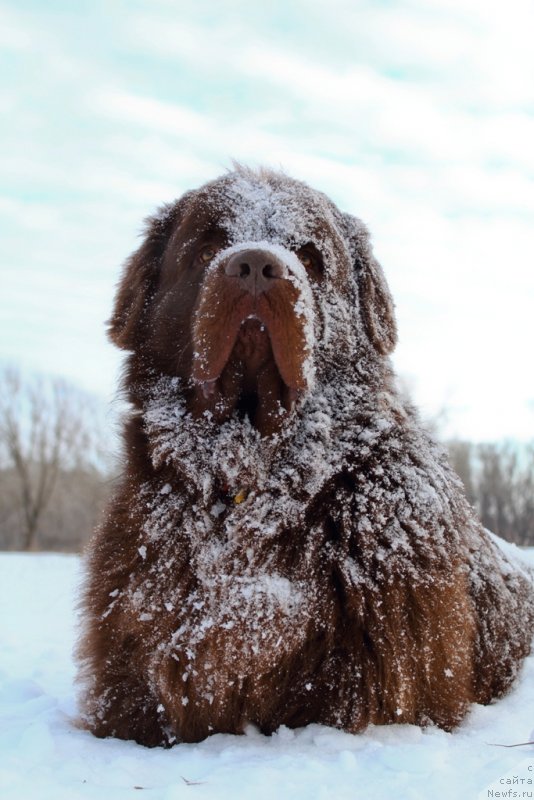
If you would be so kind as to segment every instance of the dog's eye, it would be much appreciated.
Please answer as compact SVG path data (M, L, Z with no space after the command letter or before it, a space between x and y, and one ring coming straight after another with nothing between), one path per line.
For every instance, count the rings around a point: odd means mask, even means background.
M212 245L208 245L201 250L198 257L201 262L205 264L210 262L215 257L217 253L217 249Z
M316 277L320 277L323 270L323 262L320 253L311 245L299 249L296 253L297 256L305 268Z

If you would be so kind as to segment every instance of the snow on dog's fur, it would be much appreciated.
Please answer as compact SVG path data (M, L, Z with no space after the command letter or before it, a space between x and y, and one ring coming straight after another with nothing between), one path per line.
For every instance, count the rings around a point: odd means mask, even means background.
M532 580L497 549L470 509L458 478L395 386L388 356L397 341L393 305L381 268L373 256L367 230L359 220L339 211L325 196L282 174L240 168L190 193L149 220L145 241L126 264L110 325L110 338L130 353L124 384L133 409L125 425L125 476L87 552L87 579L83 601L85 628L80 647L83 716L97 736L113 735L153 746L199 740L214 732L241 732L249 722L268 733L279 727L321 723L357 732L370 723L434 723L450 730L461 721L472 702L488 703L508 690L530 645L534 625Z

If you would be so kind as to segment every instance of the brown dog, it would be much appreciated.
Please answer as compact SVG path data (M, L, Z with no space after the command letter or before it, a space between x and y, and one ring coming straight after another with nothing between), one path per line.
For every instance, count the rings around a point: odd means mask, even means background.
M214 732L240 733L249 721L268 734L281 725L300 726L315 722L358 732L369 723L434 723L449 730L460 722L472 702L487 703L508 689L529 649L534 626L532 578L506 560L479 524L440 448L433 443L395 387L388 357L397 340L393 306L382 271L372 254L367 231L359 220L341 212L323 195L284 175L241 168L181 198L149 221L145 241L126 264L110 325L110 339L130 353L124 384L133 410L125 426L125 476L89 549L84 600L85 630L80 649L84 718L96 736L112 735L152 746L199 740Z

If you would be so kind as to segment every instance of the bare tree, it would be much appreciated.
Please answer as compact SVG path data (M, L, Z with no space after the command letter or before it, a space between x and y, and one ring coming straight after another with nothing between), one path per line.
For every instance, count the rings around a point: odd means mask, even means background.
M98 459L98 444L95 440L91 418L93 411L89 397L63 380L34 376L25 378L15 368L9 368L0 373L0 455L7 483L11 482L11 491L16 493L18 502L14 512L20 515L23 532L22 547L26 550L36 550L38 545L37 539L40 522L51 501L61 471L79 469L81 465Z
M457 439L448 442L447 446L451 463L453 467L462 480L466 491L467 498L472 505L475 505L477 501L477 492L473 470L473 452L475 447L471 442L467 442Z
M448 443L451 462L465 484L467 496L476 508L484 525L502 537L522 546L534 546L534 443L526 444L507 442L476 444L456 440Z

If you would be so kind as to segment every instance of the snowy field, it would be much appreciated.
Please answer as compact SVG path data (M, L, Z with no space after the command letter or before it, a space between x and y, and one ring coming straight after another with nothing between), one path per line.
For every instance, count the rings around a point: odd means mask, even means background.
M508 749L492 745L525 742L534 738L534 655L528 659L514 691L501 701L489 707L476 706L460 729L451 735L434 728L423 731L413 726L372 727L364 734L354 736L316 725L295 731L283 728L270 738L251 730L246 736L216 735L197 745L179 745L170 750L146 749L133 743L98 739L77 728L72 653L75 631L74 599L79 575L79 560L76 556L0 554L0 799L5 800L73 800L92 797L107 800L134 797L162 800L181 798L233 798L311 800L397 799L464 800L487 797L534 797L534 752L534 746ZM524 555L534 565L534 550Z

